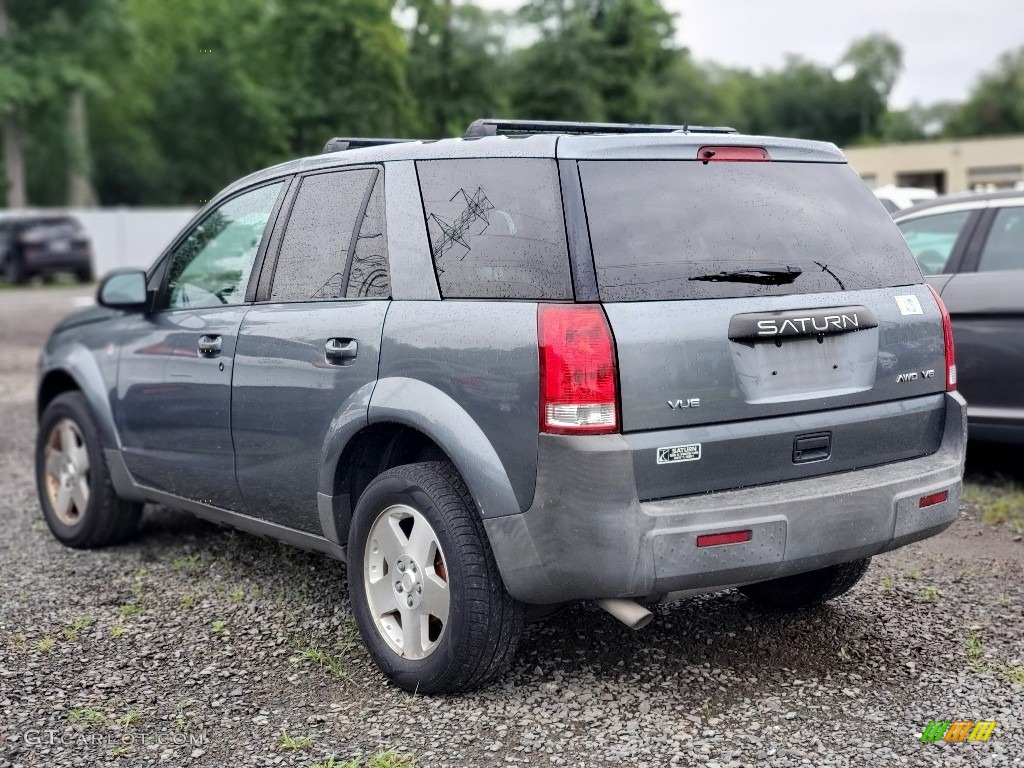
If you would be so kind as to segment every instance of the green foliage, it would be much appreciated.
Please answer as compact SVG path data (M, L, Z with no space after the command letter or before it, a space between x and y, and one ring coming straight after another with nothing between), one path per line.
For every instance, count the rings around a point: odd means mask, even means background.
M1024 46L1001 55L994 70L982 76L968 100L950 122L948 133L953 136L993 135L1024 132Z
M203 0L5 0L9 34L0 47L0 115L14 117L21 128L30 204L65 205L76 180L91 181L103 205L198 204L244 174L295 157L319 152L327 138L340 135L435 137L459 135L475 117L511 115L524 118L731 125L743 131L831 140L841 145L920 140L944 134L959 136L1024 132L1024 48L1003 55L963 105L917 105L895 112L886 105L902 68L902 51L894 40L878 32L854 41L838 61L824 64L790 55L780 67L758 73L696 61L673 41L679 20L661 0L529 0L517 14L486 10L471 0L240 0L216 3ZM73 129L73 104L85 105L86 131Z

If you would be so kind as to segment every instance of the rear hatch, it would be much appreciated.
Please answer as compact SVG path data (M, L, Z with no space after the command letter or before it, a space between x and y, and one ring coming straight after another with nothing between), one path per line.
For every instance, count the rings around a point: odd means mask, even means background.
M899 232L877 200L845 162L699 160L706 146L685 159L580 160L578 164L600 294L615 338L618 355L623 432L635 448L640 498L661 498L837 472L923 455L938 450L944 413L945 362L941 314Z

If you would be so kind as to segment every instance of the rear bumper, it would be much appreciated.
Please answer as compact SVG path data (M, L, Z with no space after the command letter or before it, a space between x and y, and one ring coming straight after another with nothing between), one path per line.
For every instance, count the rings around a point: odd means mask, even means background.
M766 580L875 555L936 534L950 526L958 514L966 437L966 406L956 393L947 395L943 437L938 451L928 456L875 467L780 483L650 502L638 502L631 450L621 436L565 437L541 435L538 477L534 503L525 513L484 520L484 525L509 594L524 602L542 604L601 597L640 597L680 590L709 589ZM750 542L703 548L696 547L697 535L750 529ZM920 510L920 497L947 490L948 500Z

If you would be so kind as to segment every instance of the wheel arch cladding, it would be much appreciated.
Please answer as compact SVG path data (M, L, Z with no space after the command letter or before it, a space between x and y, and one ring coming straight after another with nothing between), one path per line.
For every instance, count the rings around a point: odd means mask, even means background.
M108 386L91 353L85 347L73 347L63 358L63 366L50 369L43 373L37 392L37 422L48 405L58 396L68 391L79 391L86 399L97 425L104 448L118 448L120 443L116 432L114 416L108 395Z
M389 423L411 428L435 444L460 472L484 519L521 513L520 508L507 473L494 448L481 429L453 398L433 386L411 378L394 377L378 380L370 403L368 420L371 425Z

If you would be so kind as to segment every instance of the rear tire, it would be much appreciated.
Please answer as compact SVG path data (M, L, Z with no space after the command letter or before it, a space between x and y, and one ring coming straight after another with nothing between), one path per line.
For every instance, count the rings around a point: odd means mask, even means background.
M739 591L759 605L774 611L800 611L822 604L847 592L863 577L869 566L871 557L860 560L840 564L809 572L740 587Z
M76 272L76 279L79 284L87 284L93 282L93 272L91 267L86 267Z
M10 255L4 265L4 278L10 285L23 285L28 282L28 275L21 261L17 256Z
M40 421L36 447L36 485L45 521L56 538L67 546L77 548L103 547L123 542L136 532L142 508L141 504L120 499L115 493L105 460L96 423L85 397L79 392L68 392L58 396L47 407Z
M501 579L475 503L458 472L449 462L426 462L395 467L376 477L362 493L355 508L348 538L348 581L354 615L365 645L378 667L401 688L423 694L454 693L481 687L503 674L513 662L523 630L524 606L509 596Z

